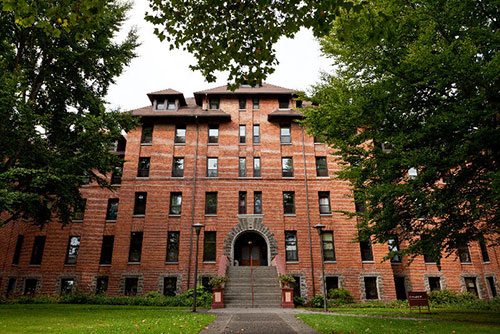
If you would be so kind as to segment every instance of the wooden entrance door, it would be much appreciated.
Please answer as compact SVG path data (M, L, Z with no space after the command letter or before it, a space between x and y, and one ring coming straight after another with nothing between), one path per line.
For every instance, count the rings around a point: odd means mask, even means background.
M261 250L260 246L243 246L242 249L242 260L240 265L245 266L249 266L251 265L256 266L260 266L261 262ZM250 261L250 252L252 255L252 261Z

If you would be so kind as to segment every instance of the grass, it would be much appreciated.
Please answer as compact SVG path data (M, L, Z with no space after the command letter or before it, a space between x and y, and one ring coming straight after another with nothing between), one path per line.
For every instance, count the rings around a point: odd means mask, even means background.
M111 333L197 333L215 319L215 315L207 314L195 314L188 312L157 307L127 306L97 305L72 305L50 304L40 304L36 305L0 305L0 334L35 333L63 334L84 333L92 334Z
M340 316L313 314L301 314L296 317L321 333L336 334L346 334L367 333L374 334L378 333L403 334L409 333L428 334L498 334L500 331L500 326L489 324L482 324L462 322L438 321L428 321L370 318L366 318L351 316Z

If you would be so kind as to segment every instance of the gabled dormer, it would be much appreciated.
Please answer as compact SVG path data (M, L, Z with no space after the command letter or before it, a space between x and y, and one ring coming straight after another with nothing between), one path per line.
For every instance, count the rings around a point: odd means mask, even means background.
M181 107L187 106L187 104L183 94L182 93L172 89L168 89L159 91L146 94L151 102L154 111L177 111Z

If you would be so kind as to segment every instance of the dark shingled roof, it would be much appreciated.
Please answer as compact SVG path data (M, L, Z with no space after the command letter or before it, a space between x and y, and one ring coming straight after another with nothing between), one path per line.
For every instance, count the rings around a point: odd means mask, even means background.
M197 120L201 122L214 121L227 122L231 120L231 115L221 110L203 110L194 103L194 98L187 99L190 104L185 107L182 107L177 110L153 110L153 106L147 106L129 111L133 114L131 115L146 118L159 118L165 121L177 121L181 120L187 122L193 121Z
M298 119L303 119L304 117L302 113L298 110L290 109L278 109L268 114L268 119L270 122L277 121L285 120Z
M156 96L174 96L178 97L180 102L181 106L185 106L187 105L183 93L180 92L173 89L168 88L163 90L158 91L149 93L147 95L151 102L153 102L153 97Z

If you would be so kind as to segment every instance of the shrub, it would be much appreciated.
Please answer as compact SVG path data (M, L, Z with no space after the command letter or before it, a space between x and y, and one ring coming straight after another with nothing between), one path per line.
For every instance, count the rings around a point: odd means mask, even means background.
M297 306L301 306L305 304L305 298L298 296L294 296L293 299L294 305Z
M313 307L317 307L318 308L323 307L324 303L324 300L322 295L316 295L309 300L308 304Z
M348 290L344 288L337 288L335 289L330 289L328 292L328 299L329 299L333 300L335 304L341 304L352 303L354 299L349 290Z

